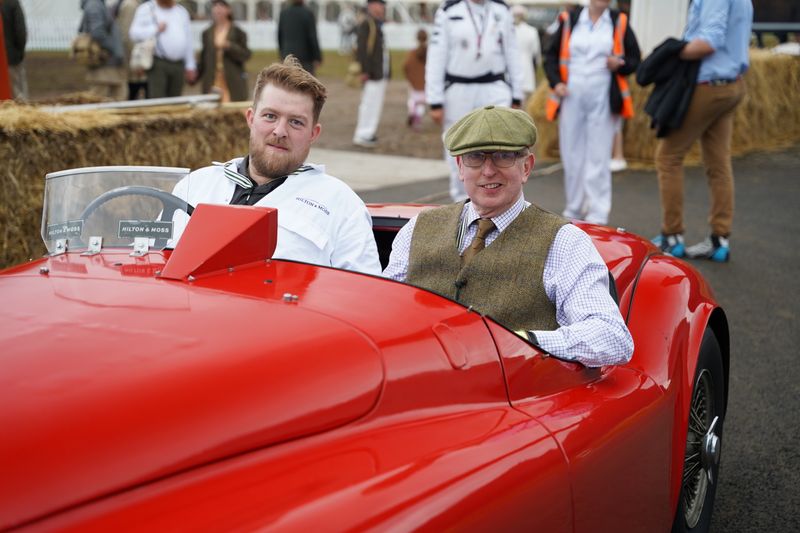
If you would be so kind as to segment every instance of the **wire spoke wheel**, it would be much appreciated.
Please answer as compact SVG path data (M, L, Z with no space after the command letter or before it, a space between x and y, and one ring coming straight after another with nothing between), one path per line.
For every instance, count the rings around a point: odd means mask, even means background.
M672 533L696 533L709 531L717 487L721 449L721 440L725 410L725 391L726 383L720 347L715 335L710 329L706 329L700 348L687 417L686 435L683 466L681 474L679 499L672 529Z
M704 441L715 415L713 381L709 371L705 368L700 374L696 382L690 410L689 425L687 436L683 476L683 493L686 525L690 528L694 528L697 524L702 513L709 482L709 475L707 462L704 457Z

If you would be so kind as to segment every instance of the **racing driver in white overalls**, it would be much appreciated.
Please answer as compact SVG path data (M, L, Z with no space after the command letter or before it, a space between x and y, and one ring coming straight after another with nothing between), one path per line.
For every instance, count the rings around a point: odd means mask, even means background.
M428 48L426 64L426 99L429 106L432 119L443 126L444 131L470 111L488 105L519 107L522 99L522 70L514 32L513 17L508 6L502 0L448 0L439 7L435 16L435 25ZM468 197L459 178L455 159L445 152L445 158L450 166L450 195L455 202Z

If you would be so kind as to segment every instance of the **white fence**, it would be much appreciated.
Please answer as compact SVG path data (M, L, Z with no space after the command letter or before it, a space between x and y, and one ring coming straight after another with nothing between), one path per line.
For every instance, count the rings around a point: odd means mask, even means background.
M80 0L20 0L25 13L28 30L28 50L67 50L76 34L81 20ZM393 10L395 21L390 21L385 24L384 29L386 40L391 49L412 49L416 44L415 34L419 28L431 29L429 22L416 22L401 5L397 4ZM277 48L276 28L278 20L270 15L261 20L255 19L256 9L247 10L248 20L239 20L235 21L248 33L248 44L252 50L273 50ZM326 50L340 49L341 33L335 18L339 10L322 9L323 6L315 5L316 10L323 14L318 19L318 35L321 47ZM199 51L201 45L200 36L203 30L211 23L207 20L196 20L191 23L195 39L195 47ZM272 12L279 13L277 1Z

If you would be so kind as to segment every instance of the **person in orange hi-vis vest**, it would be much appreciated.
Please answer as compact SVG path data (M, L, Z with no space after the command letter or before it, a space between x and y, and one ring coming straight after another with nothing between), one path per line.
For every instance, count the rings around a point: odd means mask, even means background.
M637 40L625 14L609 8L610 0L590 0L589 5L562 12L559 16L556 32L552 35L544 56L544 67L551 90L546 106L546 115L549 120L559 119L559 136L560 152L564 170L566 205L562 215L568 218L580 219L599 224L607 224L611 206L611 181L610 160L616 124L620 117L629 118L633 116L633 108L626 76L636 71L640 61L640 52Z

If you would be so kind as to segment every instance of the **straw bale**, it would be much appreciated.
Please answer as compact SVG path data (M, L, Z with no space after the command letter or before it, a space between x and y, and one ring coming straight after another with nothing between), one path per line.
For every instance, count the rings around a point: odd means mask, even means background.
M45 173L72 168L108 165L151 165L199 168L215 160L223 161L247 152L249 132L242 111L237 109L173 109L168 112L155 113L146 111L136 114L107 111L87 111L52 114L30 105L0 105L0 160L4 162L0 182L0 268L41 256L44 249L39 233Z
M81 91L62 94L53 97L39 98L36 99L36 104L41 105L73 105L106 102L114 101L111 98L103 97L88 91Z
M747 94L741 104L736 109L732 142L732 153L736 156L756 151L769 151L800 142L800 58L753 49L751 53L751 66L745 77ZM635 167L652 168L656 143L655 132L650 127L650 118L643 109L653 87L641 88L632 78L630 83L635 112L635 116L624 124L624 150L626 159ZM528 110L536 123L539 131L537 153L542 160L554 160L559 158L557 122L549 123L543 114L548 93L547 82L540 84L529 103ZM697 165L701 163L699 145L695 143L686 158L685 165Z

